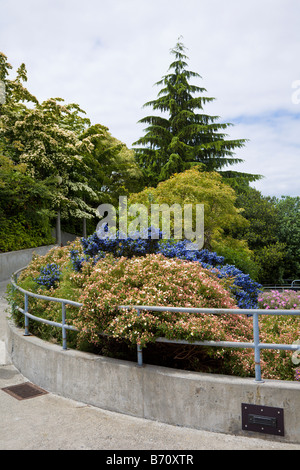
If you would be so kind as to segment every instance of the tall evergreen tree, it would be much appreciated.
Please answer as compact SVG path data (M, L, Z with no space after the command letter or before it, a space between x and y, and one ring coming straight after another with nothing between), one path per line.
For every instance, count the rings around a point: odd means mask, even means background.
M172 174L184 171L197 164L202 164L204 171L219 171L227 178L239 177L248 182L261 178L260 176L230 171L220 171L226 166L244 161L234 156L234 150L244 147L246 139L227 140L224 131L232 124L228 123L218 123L219 116L210 116L204 113L203 108L205 104L211 102L216 98L203 96L207 89L188 83L193 78L201 78L199 74L188 70L187 57L184 52L186 47L181 43L179 38L178 42L171 52L175 57L169 68L169 73L155 84L164 87L159 91L157 100L146 102L144 107L151 107L155 110L161 111L164 115L156 116L147 116L138 122L149 125L145 130L146 134L133 144L135 148L137 161L143 171L146 184L155 186L158 182L169 178Z

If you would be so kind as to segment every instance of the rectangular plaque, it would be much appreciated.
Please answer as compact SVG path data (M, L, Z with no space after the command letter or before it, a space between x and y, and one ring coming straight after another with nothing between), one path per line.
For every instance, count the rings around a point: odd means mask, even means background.
M258 405L248 404L242 403L242 429L246 431L250 431L281 436L284 436L284 410L281 408L271 407L262 405Z

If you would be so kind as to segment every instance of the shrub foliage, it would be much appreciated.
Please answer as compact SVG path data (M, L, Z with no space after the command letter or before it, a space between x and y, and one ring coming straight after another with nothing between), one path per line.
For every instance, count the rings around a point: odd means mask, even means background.
M252 318L238 313L240 299L237 293L251 294L251 288L255 291L256 300L259 291L250 279L233 266L222 265L222 258L205 250L193 255L184 251L184 243L157 241L155 252L146 254L148 239L139 241L125 240L113 245L109 240L99 240L94 236L87 239L78 239L68 247L52 249L47 255L35 258L19 277L19 285L31 291L82 302L82 308L67 307L68 322L74 324L79 330L78 335L71 332L68 338L69 346L91 350L115 357L130 357L130 351L138 344L144 347L150 362L193 370L215 372L241 376L254 376L254 358L253 349L193 347L193 341L201 340L253 342ZM299 319L295 316L277 317L266 315L260 317L260 332L261 342L292 344L299 339ZM272 350L261 350L262 371L264 378L293 380L295 376L295 365L291 362L291 352ZM138 311L137 305L194 308L232 308L238 310L236 315L197 314L185 312L177 313L172 312ZM60 305L36 299L30 299L30 311L39 316L59 321L61 317ZM31 321L31 332L47 339L60 341L60 330ZM172 347L153 342L160 337L187 341L192 345ZM22 306L23 295L17 291L9 293L11 302ZM13 314L18 323L22 325L22 315L13 308ZM241 290L237 284L240 275L244 284ZM259 294L259 306L263 301L263 295ZM129 245L128 257L124 255ZM146 249L141 255L141 246ZM285 309L291 306L287 302Z

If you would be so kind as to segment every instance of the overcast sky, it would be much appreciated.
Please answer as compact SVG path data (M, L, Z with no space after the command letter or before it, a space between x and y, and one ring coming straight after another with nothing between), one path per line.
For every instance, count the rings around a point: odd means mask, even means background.
M144 103L157 97L159 89L153 85L167 72L172 59L170 52L180 35L187 50L189 69L200 74L202 78L192 83L207 89L207 95L216 98L212 104L206 105L204 111L208 114L221 116L219 122L229 122L235 125L228 129L228 138L249 138L245 148L235 154L246 161L234 167L239 171L265 175L263 179L253 185L265 195L278 196L285 195L300 196L300 0L84 0L0 0L0 48L14 68L12 79L18 66L25 62L28 74L27 88L41 101L51 97L63 97L67 103L78 103L86 112L93 124L100 123L108 127L112 135L132 147L133 142L143 135L143 125L136 123L144 116L152 113L151 108L141 109Z

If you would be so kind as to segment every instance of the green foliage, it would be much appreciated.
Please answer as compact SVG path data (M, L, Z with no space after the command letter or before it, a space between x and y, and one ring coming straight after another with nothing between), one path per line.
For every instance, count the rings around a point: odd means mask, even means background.
M204 204L204 247L210 249L213 243L222 240L225 244L224 232L230 228L235 227L243 227L248 224L235 206L236 195L233 189L222 181L222 177L217 172L209 172L199 171L196 167L181 173L173 175L171 178L158 184L157 188L146 188L141 192L130 196L129 203L141 203L150 208L151 204L167 204L171 206L174 204L179 204L183 210L184 204Z
M280 217L275 198L267 197L263 196L259 191L253 188L248 188L247 190L238 193L236 204L243 210L242 215L249 221L248 225L237 230L231 230L232 236L236 238L242 238L246 240L250 249L253 251L255 262L259 265L258 280L265 284L280 283L285 276L287 248L284 238L280 239L278 235L281 223Z
M278 242L269 245L255 250L255 259L260 267L259 273L259 277L265 284L267 283L272 285L277 284L283 282L285 270L286 256L286 250L285 252L286 245Z
M58 102L62 100L48 100L41 104L36 104L33 109L28 108L21 113L13 113L9 104L3 106L3 114L1 118L3 123L0 134L3 144L3 151L12 158L15 163L25 163L28 169L29 174L37 180L42 181L49 186L51 196L50 203L51 208L55 210L61 209L63 217L71 216L79 218L83 217L90 218L94 213L93 209L82 200L81 196L87 194L96 200L96 195L87 183L87 178L84 177L85 167L82 161L82 153L86 148L86 143L81 142L74 131L69 130L63 125L65 118L70 119L69 110Z
M4 83L6 91L5 103L0 105L0 151L16 169L10 171L7 181L11 178L11 189L18 209L23 203L22 191L13 191L14 177L17 170L22 174L22 182L27 178L32 192L39 192L40 203L32 198L28 207L39 218L52 218L59 212L65 226L78 228L84 218L92 232L96 227L97 206L103 202L116 203L116 194L126 194L137 189L142 175L134 159L134 152L110 135L107 128L99 124L92 126L84 111L76 103L66 104L62 98L50 98L41 103L26 89L27 73L24 63L20 66L14 79L9 78L9 74L12 68L4 54L0 52L0 78ZM13 219L5 222L8 231L20 209L12 215L11 211L4 209L1 214L2 219ZM14 245L11 236L10 241L4 245L17 249L18 243ZM5 200L11 196L2 193L1 197ZM47 212L41 213L40 204ZM16 231L22 231L22 223L20 229L15 225Z
M224 264L234 265L244 273L249 274L252 279L257 281L259 279L259 275L260 267L259 263L255 260L253 251L250 250L245 240L239 240L226 236L224 239L218 242L212 242L212 249L220 256L224 256Z
M243 209L242 215L249 221L249 225L235 230L231 230L231 235L236 238L242 238L247 240L249 248L254 252L255 262L260 265L259 277L259 281L268 284L277 284L286 280L291 280L300 278L300 197L296 197L284 196L278 199L264 196L254 188L247 188L246 190L238 192L237 203L238 207Z
M128 149L126 145L112 136L107 127L97 124L90 127L81 134L80 139L83 141L88 140L93 145L92 152L87 152L84 156L84 161L88 169L89 184L99 195L102 203L109 203L117 205L119 195L127 195L131 192L135 192L140 188L141 190L142 174L136 163L133 150Z
M1 230L0 251L4 252L9 251L34 247L53 243L50 222L51 213L47 208L47 201L49 201L50 195L48 188L41 182L37 181L26 173L26 164L15 165L8 157L0 156L0 218Z
M111 254L101 259L94 265L90 262L85 262L80 273L73 270L70 261L70 250L83 250L79 238L69 247L52 249L47 255L36 257L19 277L18 284L29 291L82 302L83 306L80 310L74 307L67 307L67 323L76 325L80 330L80 335L68 331L68 347L74 347L115 357L132 358L131 345L141 344L146 347L144 352L147 362L199 371L204 371L249 377L254 377L254 355L251 349L206 348L193 346L193 340L219 340L253 342L252 320L243 315L203 315L144 312L138 315L134 308L124 312L116 307L121 304L125 305L148 304L190 307L234 307L234 301L229 292L229 286L199 264L177 259L170 259L158 254L128 259L122 258L116 259ZM280 317L265 315L260 317L260 334L261 342L290 344L299 339L299 318L290 316ZM261 350L262 376L267 379L294 380L295 368L291 359L291 352L273 350ZM28 310L38 316L61 322L61 308L59 304L30 298ZM40 287L35 280L48 264L55 264L62 273L58 285L54 288ZM49 341L61 342L61 330L30 321L30 332ZM23 315L15 309L14 304L22 306L24 301L24 295L17 291L10 290L9 299L12 306L13 316L19 325L23 326ZM170 339L184 339L192 343L187 346L153 344L157 336L164 336ZM105 331L111 339L100 339L99 331ZM296 301L294 293L288 298L295 308ZM96 344L96 349L91 349L91 344ZM282 294L280 307L285 299ZM124 342L129 345L129 349L125 349ZM287 303L285 308L292 305Z
M256 249L273 244L277 241L276 234L278 230L279 220L274 198L262 196L262 194L257 190L253 188L248 188L247 190L237 194L237 206L243 208L243 215L249 222L248 226L244 227L243 231L237 235L247 239L249 247L252 249Z
M22 214L17 217L8 219L0 216L1 233L0 246L0 252L6 252L24 249L53 244L54 240L50 233L50 223L46 224L44 220L42 224L35 224L29 225L30 223Z
M285 259L283 275L285 279L300 279L300 197L294 197L286 196L276 201L276 208L278 212L278 223L277 236L279 242L285 244Z
M95 216L95 210L83 200L86 194L95 201L98 197L90 187L87 179L84 175L85 169L82 159L82 154L93 147L88 141L81 141L77 133L82 131L89 124L89 120L80 116L83 112L77 104L64 105L62 98L49 99L40 104L36 98L29 93L24 84L27 80L27 72L24 64L20 65L15 80L8 79L8 72L11 68L5 56L1 53L0 74L3 78L6 89L6 102L1 106L0 133L0 146L2 153L11 159L16 165L25 164L26 174L34 178L36 182L42 182L49 188L47 200L47 208L53 211L61 211L62 217L89 218ZM24 103L29 102L29 107Z
M219 171L224 167L243 161L234 156L234 150L243 147L246 143L245 139L228 140L225 131L231 124L227 123L218 123L218 117L205 114L203 110L204 105L215 99L204 95L207 89L190 84L190 78L201 78L199 74L188 70L186 61L188 57L184 54L185 46L179 41L171 52L175 57L169 68L170 72L155 84L164 87L159 91L157 99L146 103L144 107L150 107L161 112L161 116L147 116L139 122L149 125L145 130L146 134L133 144L141 146L136 148L137 160L144 174L147 185L155 186L158 182L168 179L172 174L182 172L196 165L200 165L207 171ZM243 174L243 180L252 181L259 178L258 176ZM229 172L225 172L226 179L238 175Z

